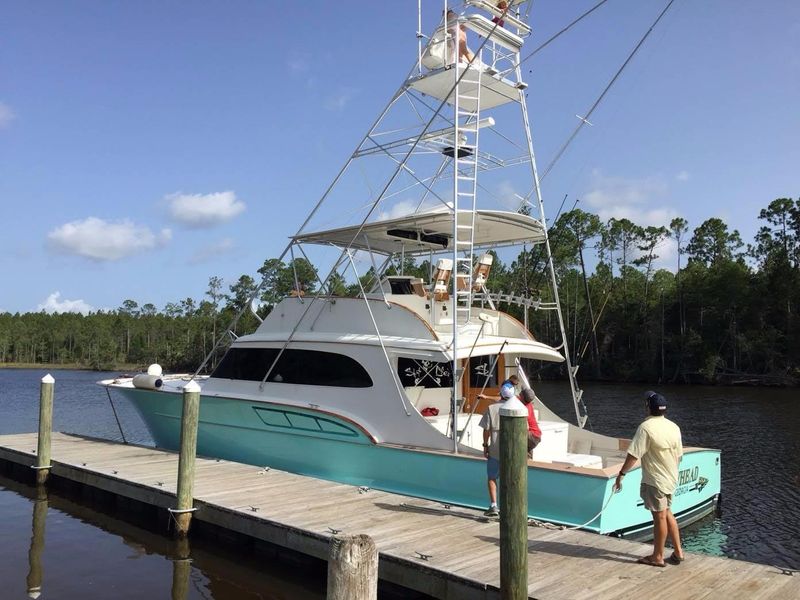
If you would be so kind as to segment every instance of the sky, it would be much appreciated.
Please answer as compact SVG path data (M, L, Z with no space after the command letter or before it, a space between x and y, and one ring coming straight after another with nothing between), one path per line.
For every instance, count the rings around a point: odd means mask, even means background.
M202 2L45 1L5 3L0 28L0 203L0 312L113 310L129 298L159 307L189 297L202 299L211 276L221 276L227 286L281 251L416 60L417 3L412 1L275 3L266 1ZM680 215L694 227L709 217L721 217L749 242L758 227L758 211L776 197L800 197L800 3L793 0L677 0L542 186L551 218L564 196L604 218L627 217L642 225L661 225ZM611 0L525 64L532 126L539 165L547 165L568 136L665 5L665 0ZM533 0L533 33L523 48L523 56L596 2L579 0ZM430 33L438 22L443 2L423 0L423 30ZM664 267L674 265L674 247L666 243L659 251Z

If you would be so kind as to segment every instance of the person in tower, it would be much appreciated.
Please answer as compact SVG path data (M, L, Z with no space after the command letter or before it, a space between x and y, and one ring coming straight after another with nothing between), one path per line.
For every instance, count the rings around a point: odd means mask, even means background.
M449 32L453 39L457 41L457 58L458 62L471 62L475 55L469 50L467 43L467 38L466 27L462 24L458 23L458 15L452 10L448 10L446 15L447 27Z
M504 12L507 12L508 4L506 0L499 0L496 5L498 9ZM504 19L498 16L492 17L492 22L497 24L500 27L504 27Z

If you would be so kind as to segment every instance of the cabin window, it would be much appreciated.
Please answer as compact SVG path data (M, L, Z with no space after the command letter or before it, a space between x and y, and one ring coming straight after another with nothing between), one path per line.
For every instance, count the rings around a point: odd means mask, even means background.
M398 374L400 381L404 387L422 386L426 388L449 388L453 386L452 367L452 363L448 362L440 362L400 357L398 360Z
M473 388L494 388L498 387L498 362L495 356L470 357L470 386Z
M392 294L399 295L409 295L414 294L414 292L411 281L410 279L389 279L390 286Z
M372 386L373 382L364 367L350 357L335 353L312 350L286 349L270 374L268 382L323 386L359 388ZM211 375L216 378L251 381L262 381L279 352L279 348L231 348Z

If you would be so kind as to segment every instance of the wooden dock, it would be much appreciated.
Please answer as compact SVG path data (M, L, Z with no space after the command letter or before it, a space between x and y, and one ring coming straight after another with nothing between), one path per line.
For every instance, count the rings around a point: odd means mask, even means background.
M448 509L437 503L226 461L198 458L194 492L196 512L194 519L325 560L333 533L369 534L380 549L380 578L441 599L499 599L499 523L482 518L479 512L455 507ZM647 545L583 532L531 527L529 531L529 597L544 600L659 598L682 600L800 598L800 577L774 567L702 555L689 555L683 564L661 569L635 564L635 559L650 552ZM178 457L176 453L84 437L53 433L51 475L164 509L174 507ZM0 435L0 461L25 466L35 464L37 434Z

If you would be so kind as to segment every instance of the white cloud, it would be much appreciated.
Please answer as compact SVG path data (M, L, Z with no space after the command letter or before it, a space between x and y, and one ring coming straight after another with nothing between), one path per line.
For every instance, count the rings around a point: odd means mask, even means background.
M677 242L671 238L667 238L660 243L656 248L654 253L659 257L653 261L653 266L655 270L661 269L665 269L674 273L677 269ZM685 267L685 256L682 261Z
M436 199L427 199L418 209L419 200L403 200L396 203L387 210L380 211L377 216L377 220L386 220L400 218L419 212L424 212L436 210L443 210L446 208L444 204ZM452 203L448 202L446 206L452 208Z
M592 172L591 190L582 197L589 208L598 214L603 221L613 218L626 218L641 226L669 226L670 221L680 215L677 211L667 205L669 186L661 177L651 177L636 179L604 176L598 169ZM677 243L671 238L665 238L656 248L654 252L658 257L653 262L654 269L665 269L675 272L677 263ZM689 174L683 170L675 178L681 181L688 180ZM641 253L634 251L634 258Z
M152 232L148 227L136 224L126 219L114 222L91 217L82 221L73 221L60 226L48 233L48 240L53 249L80 256L96 261L114 261L164 245L171 239L171 230L163 229L158 233Z
M626 218L639 225L645 226L652 225L657 226L666 225L679 214L670 207L656 204L663 202L668 191L668 185L659 177L632 179L605 176L598 169L592 173L591 190L581 197L587 204L604 222L611 218Z
M196 228L204 228L211 227L232 219L242 213L246 207L245 203L237 199L233 190L208 194L184 194L179 192L165 196L169 206L170 213L173 219L189 227Z
M324 101L324 109L331 111L342 111L358 92L356 88L339 87L334 93L326 97Z
M0 102L0 129L7 127L16 117L16 115L13 111L6 103Z
M402 200L391 206L388 210L380 211L378 214L378 220L388 220L407 216L415 212L419 201L411 200Z
M76 313L87 314L95 309L82 299L76 300L61 300L61 295L60 290L52 293L41 303L37 307L37 311L44 311L48 313Z
M497 198L498 203L503 209L511 211L518 211L524 200L524 197L520 194L519 194L510 181L505 180L505 181L500 182L494 192L494 194Z
M676 179L679 181L684 182L688 181L690 179L690 175L688 171L684 170L682 170L676 175Z
M230 253L234 248L234 241L229 238L225 238L217 242L201 247L187 260L188 264L195 265L209 262L217 258L221 255Z

